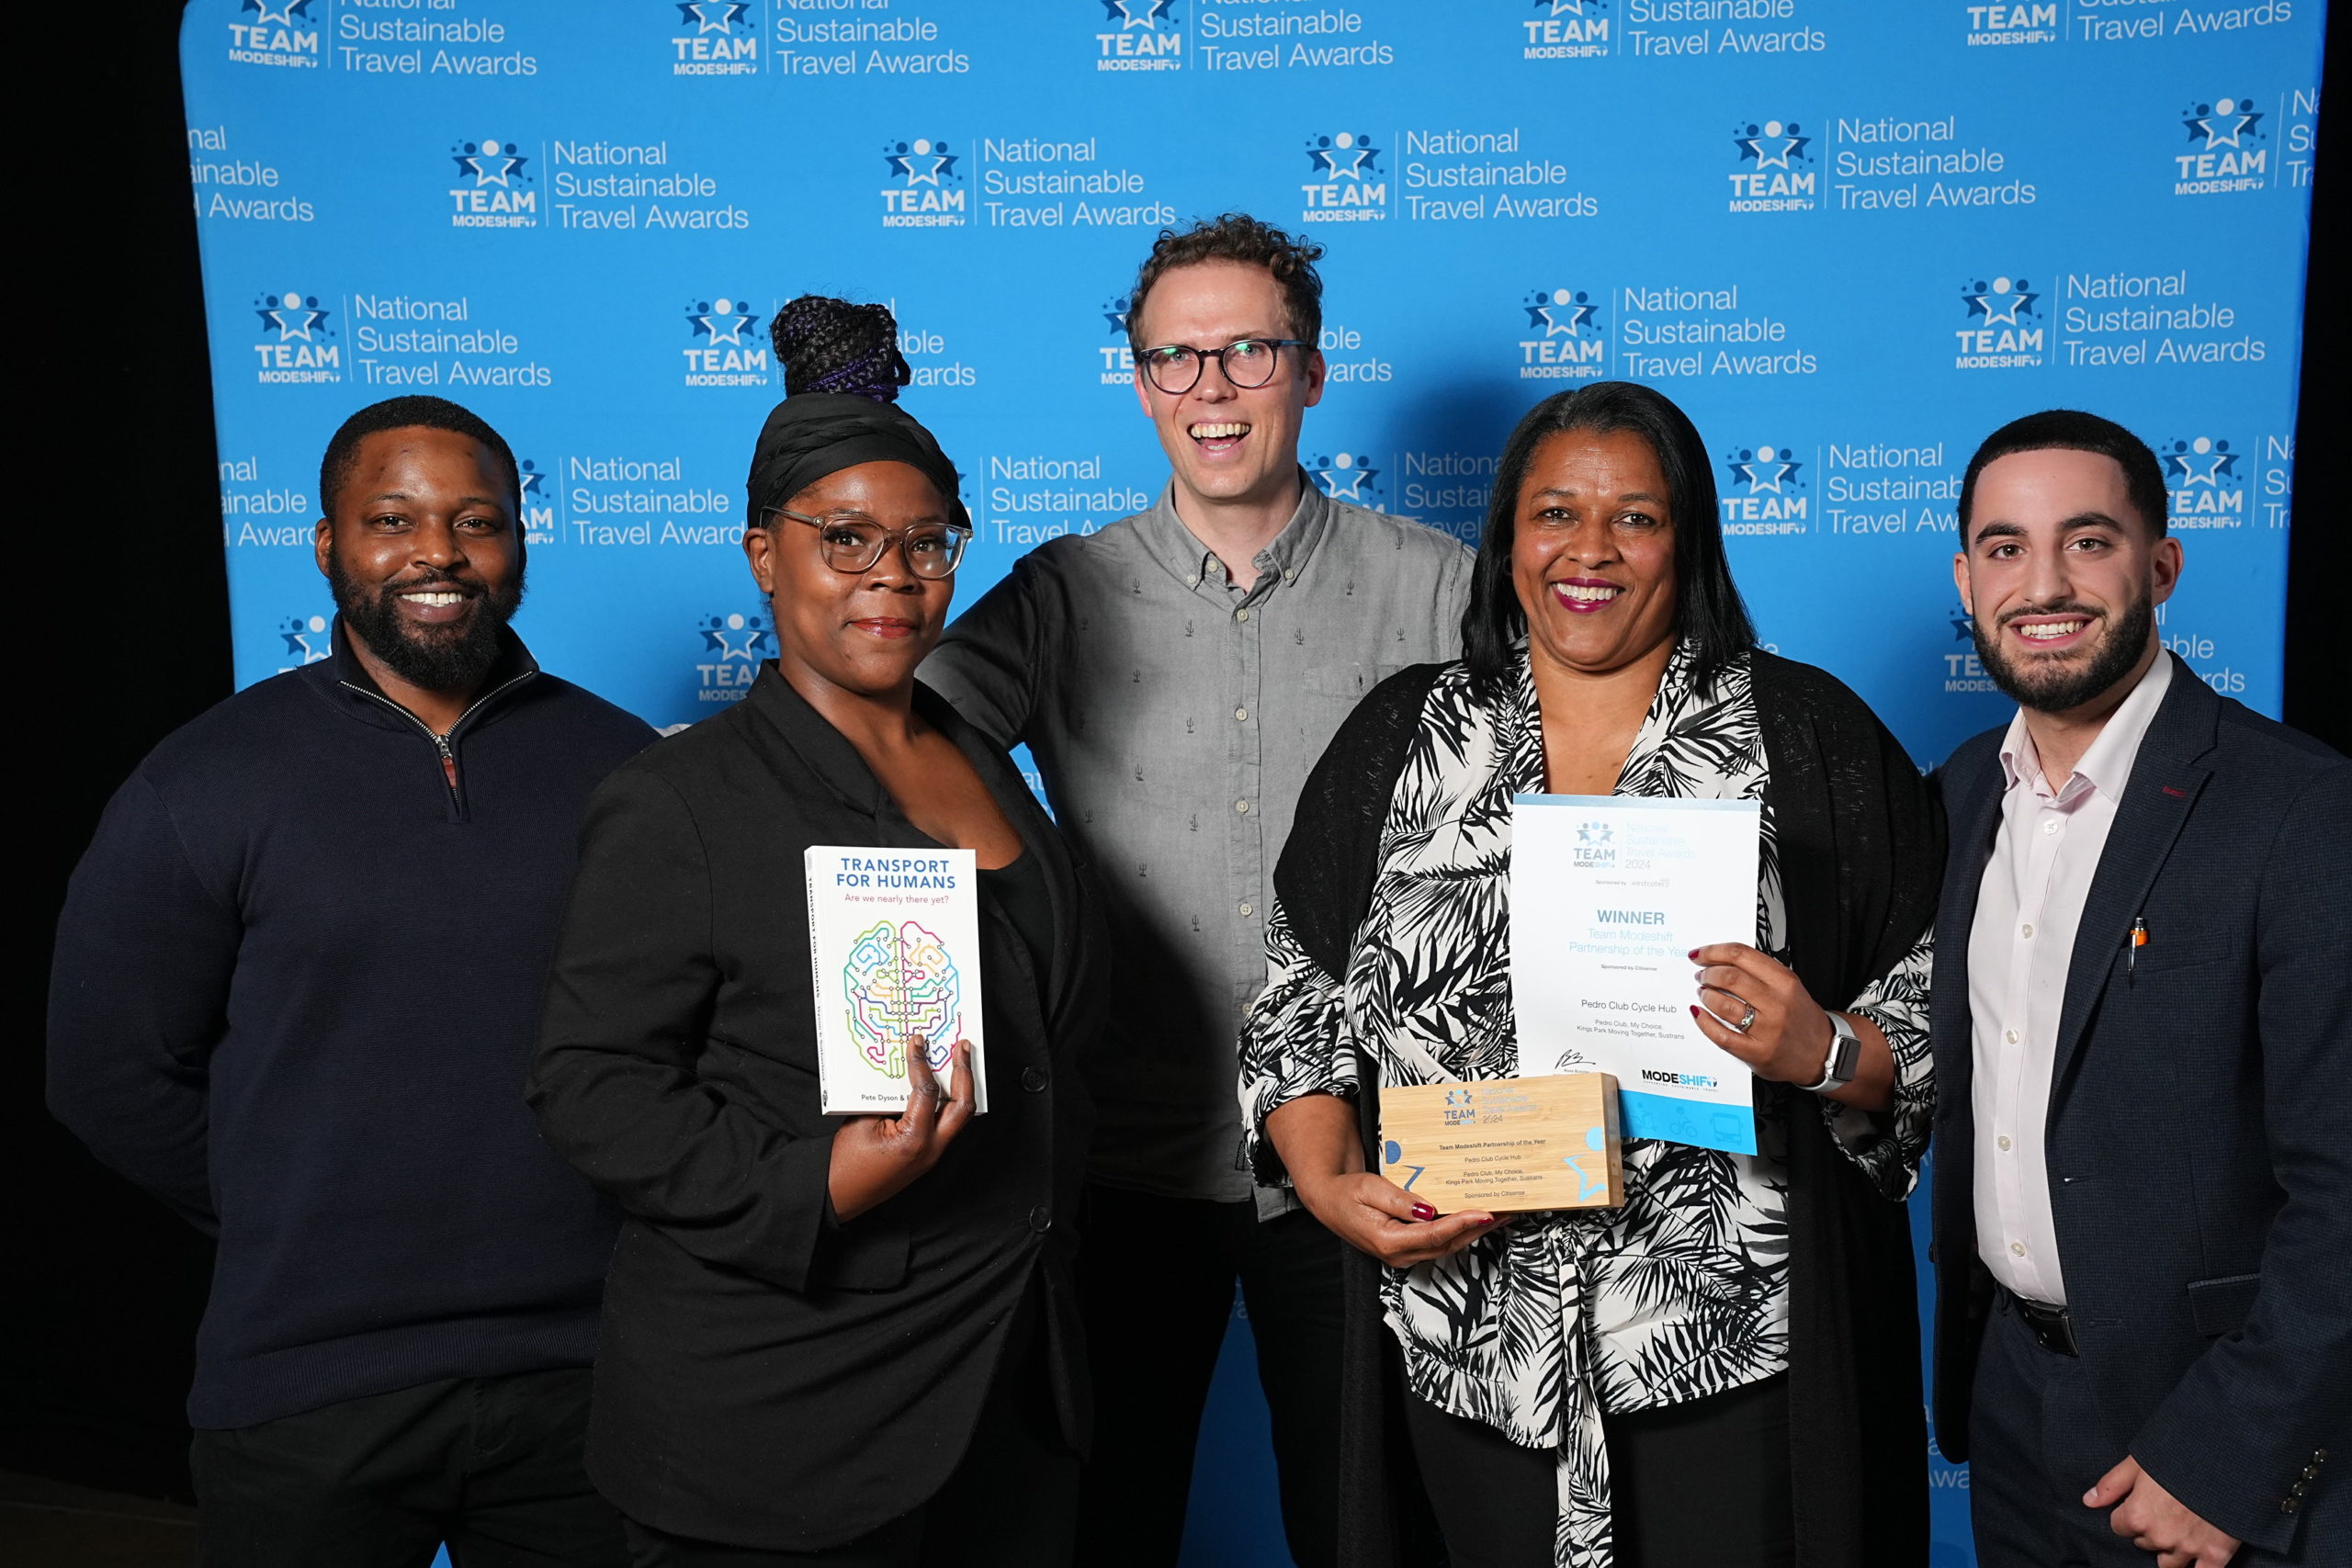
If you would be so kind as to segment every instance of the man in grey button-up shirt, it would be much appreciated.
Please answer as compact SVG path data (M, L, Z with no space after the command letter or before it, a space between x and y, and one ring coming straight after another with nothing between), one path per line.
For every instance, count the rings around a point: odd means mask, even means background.
M1173 478L1156 506L1091 535L1059 537L1035 550L949 629L920 676L1002 743L1028 743L1062 829L1094 868L1123 956L1110 1032L1089 1074L1101 1108L1082 1261L1099 1413L1078 1561L1172 1564L1179 1546L1195 1432L1238 1276L1247 1299L1270 1403L1290 1549L1306 1568L1335 1561L1340 1243L1275 1193L1255 1194L1242 1149L1235 1056L1238 1025L1264 979L1263 931L1272 873L1306 778L1341 721L1373 685L1408 664L1454 658L1473 557L1448 535L1329 499L1297 468L1298 427L1323 390L1317 249L1243 217L1161 238L1131 296L1137 398L1170 458Z

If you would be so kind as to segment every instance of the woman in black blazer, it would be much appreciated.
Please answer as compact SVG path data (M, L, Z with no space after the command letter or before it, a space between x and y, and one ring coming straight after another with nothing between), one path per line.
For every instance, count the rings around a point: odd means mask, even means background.
M907 375L887 310L802 299L773 328L792 394L770 417L752 468L746 556L775 612L778 653L738 705L655 747L612 776L591 803L528 1093L548 1140L616 1202L626 1217L606 1286L588 1460L595 1483L628 1516L636 1562L649 1566L1066 1562L1089 1405L1069 1272L1090 1108L1074 1059L1101 1024L1102 939L1086 879L1006 755L912 679L944 626L968 526L951 467L923 427L889 404ZM817 843L978 852L989 1111L974 1116L968 1055L958 1044L942 1083L917 1064L907 1111L897 1117L820 1116L802 850Z

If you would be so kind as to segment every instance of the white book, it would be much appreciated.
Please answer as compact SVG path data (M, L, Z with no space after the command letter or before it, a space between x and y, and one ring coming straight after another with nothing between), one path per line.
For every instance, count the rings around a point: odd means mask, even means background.
M976 856L970 850L908 851L860 846L809 846L804 856L818 1035L821 1111L828 1115L903 1111L910 1093L906 1043L918 1033L927 1041L926 1058L947 1089L950 1049L960 1039L969 1043L977 1111L987 1109Z

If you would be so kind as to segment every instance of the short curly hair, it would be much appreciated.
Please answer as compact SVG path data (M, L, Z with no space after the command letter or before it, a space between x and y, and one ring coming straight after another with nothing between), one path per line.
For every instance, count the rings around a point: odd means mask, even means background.
M1186 231L1162 230L1140 269L1127 301L1127 331L1131 348L1137 351L1152 346L1142 340L1140 322L1148 295L1164 275L1181 267L1218 261L1266 267L1282 291L1289 332L1314 349L1320 335L1322 282L1314 264L1326 254L1320 243L1293 237L1283 231L1245 213L1228 213L1196 222Z

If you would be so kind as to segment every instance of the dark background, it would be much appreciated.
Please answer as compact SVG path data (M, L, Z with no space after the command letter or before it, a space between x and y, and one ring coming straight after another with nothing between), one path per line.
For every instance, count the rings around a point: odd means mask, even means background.
M0 1244L11 1323L0 1368L0 1468L153 1497L188 1495L183 1400L192 1370L191 1342L209 1272L209 1246L153 1201L100 1167L41 1109L43 1018L51 933L67 879L108 796L154 742L233 689L209 375L177 66L178 0L130 0L101 18L74 6L34 6L11 17L22 72L74 61L72 108L54 92L28 95L72 122L72 156L35 208L20 207L21 282L36 346L15 471L50 463L87 493L40 529L28 591L42 609L28 644L37 720L16 728L18 777L33 784L18 840L28 939L8 1003L17 1020L0 1092L8 1233ZM2346 551L2325 453L2346 434L2341 350L2346 310L2342 183L2321 174L2316 189L2297 450L2313 457L2297 468L2287 623L2285 720L2352 750L2352 710L2326 648L2330 597L2344 580ZM2329 171L2339 139L2323 115L2317 166Z

